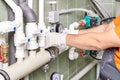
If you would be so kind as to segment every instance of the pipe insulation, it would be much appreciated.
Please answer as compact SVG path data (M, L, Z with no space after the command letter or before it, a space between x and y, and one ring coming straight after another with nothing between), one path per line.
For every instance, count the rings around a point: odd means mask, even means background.
M25 18L25 20L27 23L25 27L27 28L25 28L26 30L26 35L30 40L30 41L27 45L27 49L34 50L32 49L37 49L38 47L38 45L36 41L37 37L37 36L33 35L36 34L37 30L38 32L37 28L38 30L37 25L38 20L36 15L34 11L33 12L32 8L29 7L26 1L27 0L19 0L19 5L21 8L23 12L23 14ZM31 4L32 6L32 3Z
M11 80L18 80L29 74L43 65L47 63L51 60L51 56L49 52L44 50L43 50L39 52L34 56L32 56L26 59L22 62L20 63L16 63L12 65L5 69L3 70L9 75L10 79ZM29 53L35 54L36 52L37 51L32 51ZM0 79L1 80L2 80L1 76Z
M16 32L10 32L8 33L8 37L9 51L9 65L10 65L16 62L16 59L14 55L15 55L16 49L14 43L14 33ZM8 13L8 20L11 21L15 20L15 17L13 12L11 8L9 7L7 7ZM18 6L18 0L13 0L14 1Z
M26 1L27 0L19 0L19 5L21 8L23 12L23 14L25 18L26 22L38 22L37 17L34 12L28 5Z
M12 10L9 6L7 6L8 14L8 20L12 21L15 20L15 16L13 11ZM17 0L13 0L18 6L19 1Z
M100 62L96 60L95 60L90 63L83 69L72 78L69 80L79 80L89 71L98 63Z

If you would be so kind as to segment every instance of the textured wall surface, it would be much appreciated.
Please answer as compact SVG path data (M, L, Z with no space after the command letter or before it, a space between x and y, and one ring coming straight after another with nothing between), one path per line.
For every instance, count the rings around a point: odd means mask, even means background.
M30 74L30 80L50 80L50 77L53 72L58 72L64 75L64 80L70 80L70 78L71 78L77 73L81 70L94 59L89 56L79 57L77 60L71 61L68 59L68 51L66 51L63 53L53 61L49 63L48 62L49 68L47 72L44 72L44 70L42 70L42 68L37 69L37 70ZM57 0L57 10L67 9L74 8L82 7L83 8L92 9L90 4L89 4L88 0ZM71 12L73 13L61 15L60 18L60 22L64 25L62 26L67 27L73 22L78 21L82 19L84 15L84 12ZM114 0L102 0L105 6L111 15L113 16L115 15L114 8L115 5L113 4L115 3ZM8 20L7 19L7 11L4 3L3 0L0 0L0 21ZM94 68L88 72L87 75L86 75L81 79L79 80L95 80L96 74L96 68ZM49 6L49 1L51 0L45 0L45 18L46 26L47 26L51 25L47 22L48 14L48 13L51 9L50 4ZM33 5L34 10L38 16L38 8L39 10L38 6L39 4L38 1L40 0L34 0L34 7Z
M6 6L3 0L0 0L0 22L3 21L7 20L7 13Z
M31 74L31 80L50 80L50 77L53 72L58 72L64 75L64 80L70 80L70 78L71 78L82 69L89 63L93 60L90 56L79 57L79 59L72 61L71 62L68 58L68 51L65 52L58 57L54 61L49 63L49 69L45 74L45 72L41 70L41 68L37 70ZM77 8L81 8L81 7L83 8L92 9L90 4L89 4L88 0L57 0L57 10L59 11L63 9ZM62 26L67 27L73 22L78 21L82 19L84 15L84 12L71 12L73 13L61 15L60 18L60 22L64 25ZM115 15L114 8L115 1L113 0L103 0L101 1L105 4L103 4L110 14L112 16L114 16ZM94 68L81 79L79 80L95 80L96 74L95 76L96 72L96 68ZM49 6L49 1L51 0L45 0L45 21L47 26L51 25L47 22L48 13L51 9L50 4ZM38 4L38 0L34 1L34 4ZM36 13L39 12L35 9ZM33 7L36 8L38 7L36 6L38 5L34 5L37 7Z

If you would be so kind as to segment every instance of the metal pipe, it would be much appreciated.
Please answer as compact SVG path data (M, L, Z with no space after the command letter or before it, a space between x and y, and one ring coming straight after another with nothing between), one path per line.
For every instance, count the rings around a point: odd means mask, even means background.
M77 11L83 11L88 13L92 16L95 16L96 14L90 10L89 10L82 8L71 8L73 9L62 10L58 13L61 14L59 15L64 14Z
M95 0L89 0L89 1L92 6L98 13L99 14L104 18L106 18L110 17L110 14L108 12L101 3L101 1Z
M83 69L72 78L69 80L79 80L89 71L100 61L95 60L90 63Z
M100 63L98 63L96 69L96 80L98 79L100 71Z

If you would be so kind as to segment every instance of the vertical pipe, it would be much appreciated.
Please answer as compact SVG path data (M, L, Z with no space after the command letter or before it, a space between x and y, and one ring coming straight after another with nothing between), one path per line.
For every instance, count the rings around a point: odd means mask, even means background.
M39 23L43 23L44 21L44 0L39 0Z
M28 5L32 10L33 8L33 0L28 0ZM29 77L30 79L29 75L28 75L24 77L24 80L30 80ZM36 53L36 52L29 55L30 56L37 54ZM28 58L27 56L26 59ZM36 22L37 24L37 21ZM27 28L26 27L26 29L27 29Z
M14 33L16 32L10 32L8 33L8 37L9 51L9 63L8 61L9 65L11 65L16 62L16 59L14 55L15 55L16 49L14 43ZM11 8L9 7L7 7L8 13L8 20L11 21L15 20L15 17L13 12ZM18 0L13 0L17 5L18 5Z
M32 10L33 6L33 0L28 0L28 5Z
M56 0L51 0L51 11L56 11L56 6L57 8L56 4Z
M46 28L44 20L44 0L39 0L39 26L38 27L41 33L39 36L39 46L41 47L42 51L45 45L45 34Z

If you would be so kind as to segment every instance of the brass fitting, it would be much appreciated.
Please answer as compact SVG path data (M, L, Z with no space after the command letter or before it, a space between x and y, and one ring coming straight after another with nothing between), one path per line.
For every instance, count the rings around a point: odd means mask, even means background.
M3 62L6 63L8 62L8 51L9 45L6 43L5 43L1 45L2 50Z

